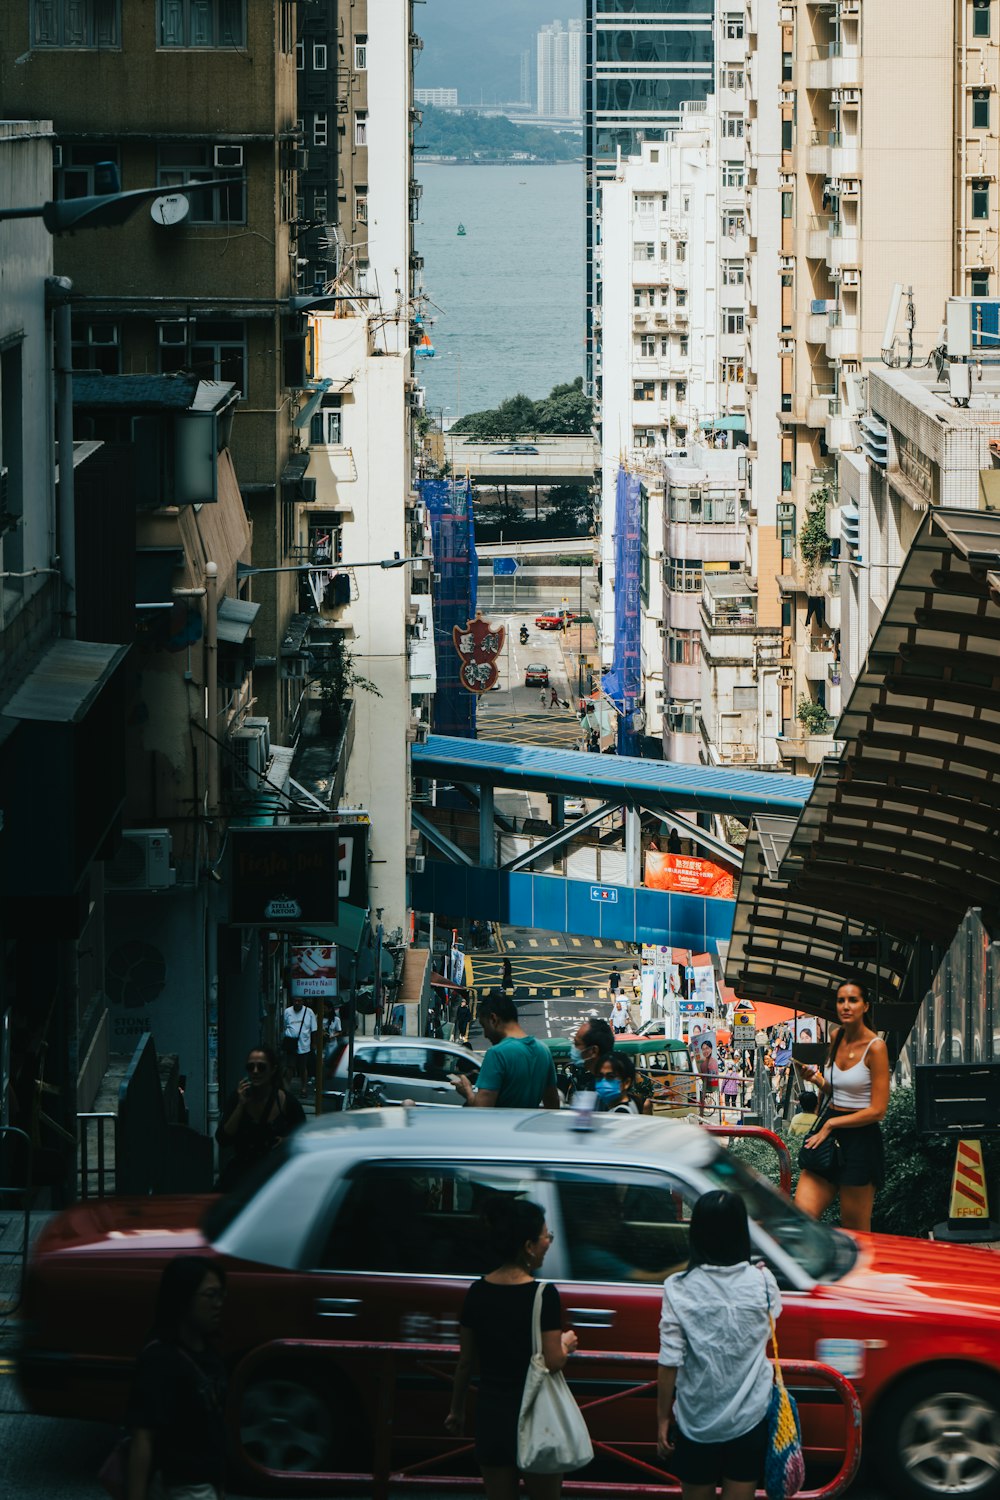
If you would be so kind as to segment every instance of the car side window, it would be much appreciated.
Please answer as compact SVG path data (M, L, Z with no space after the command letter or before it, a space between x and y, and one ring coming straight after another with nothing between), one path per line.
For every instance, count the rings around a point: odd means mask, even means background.
M615 1167L606 1171L583 1169L556 1173L564 1240L571 1276L580 1282L658 1281L685 1268L688 1258L689 1221L698 1191L668 1174Z
M414 1077L429 1073L427 1049L415 1047L402 1047L390 1045L385 1045L374 1048L364 1071L387 1076Z
M485 1203L494 1195L531 1196L537 1182L531 1169L458 1166L427 1162L396 1164L381 1162L361 1165L353 1174L346 1194L339 1201L321 1253L320 1268L330 1270L377 1271L389 1273L479 1276L495 1267L482 1217Z

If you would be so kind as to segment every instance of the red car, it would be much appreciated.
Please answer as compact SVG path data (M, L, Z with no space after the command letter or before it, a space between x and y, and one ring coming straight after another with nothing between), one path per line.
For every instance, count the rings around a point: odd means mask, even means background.
M577 620L580 616L568 611L563 612L551 612L536 617L534 623L540 630L557 630L562 629Z
M544 1270L559 1286L565 1315L589 1358L570 1362L567 1373L582 1403L617 1392L587 1413L594 1440L654 1463L655 1402L630 1390L651 1376L619 1361L622 1354L656 1355L663 1268L674 1274L686 1260L689 1211L702 1192L719 1186L741 1193L750 1212L754 1246L781 1283L784 1308L779 1325L782 1358L833 1364L854 1383L863 1406L865 1443L893 1500L994 1500L1000 1490L1000 1261L991 1251L841 1231L810 1219L694 1124L600 1115L590 1130L575 1129L572 1112L469 1110L456 1133L454 1111L410 1108L340 1114L305 1127L263 1163L258 1177L228 1199L148 1199L81 1205L52 1220L38 1241L28 1272L19 1363L21 1387L35 1412L116 1421L122 1414L133 1359L143 1342L162 1265L179 1253L217 1255L228 1273L223 1350L232 1368L232 1429L242 1472L287 1494L301 1480L315 1494L319 1473L370 1472L376 1434L392 1430L394 1462L427 1460L428 1470L456 1444L443 1433L460 1306L470 1281L490 1266L480 1209L495 1192L525 1193L542 1204L555 1237ZM808 1458L818 1467L839 1466L845 1443L844 1409L831 1387L800 1378L794 1380ZM378 1379L387 1350L366 1348L375 1342L395 1346L396 1378ZM441 1344L441 1355L406 1353L413 1345ZM712 1337L711 1307L705 1309L704 1337Z

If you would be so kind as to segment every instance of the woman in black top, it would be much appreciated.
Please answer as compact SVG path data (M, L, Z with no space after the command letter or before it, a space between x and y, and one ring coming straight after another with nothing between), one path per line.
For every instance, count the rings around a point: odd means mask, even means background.
M152 1491L165 1500L221 1500L225 1481L226 1445L224 1412L226 1389L225 1364L212 1346L221 1324L225 1274L218 1262L203 1256L185 1256L168 1263L161 1278L151 1338L139 1355L127 1418L130 1431L126 1489L127 1500L150 1500L152 1479L158 1475L160 1482Z
M462 1310L460 1355L454 1378L451 1408L444 1427L457 1436L464 1430L468 1385L477 1361L480 1375L475 1424L475 1450L488 1500L515 1500L518 1494L517 1427L524 1384L533 1349L533 1318L536 1287L534 1278L552 1241L541 1207L527 1200L497 1196L487 1203L484 1215L499 1265L469 1288ZM578 1343L574 1331L561 1332L561 1306L557 1288L550 1282L542 1291L541 1321L543 1357L549 1370L561 1370ZM561 1490L562 1475L523 1475L530 1500L557 1500Z
M219 1146L232 1148L233 1156L221 1173L218 1186L224 1192L231 1190L258 1161L303 1123L306 1118L300 1102L279 1085L279 1067L277 1058L271 1047L259 1046L250 1050L246 1064L247 1074L227 1101L216 1135Z

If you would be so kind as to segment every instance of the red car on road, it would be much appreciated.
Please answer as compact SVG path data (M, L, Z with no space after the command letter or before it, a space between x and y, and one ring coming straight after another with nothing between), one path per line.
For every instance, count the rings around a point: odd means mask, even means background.
M526 1194L542 1205L555 1238L544 1271L559 1284L564 1314L589 1358L569 1362L568 1376L582 1404L612 1394L587 1412L593 1438L631 1456L655 1463L655 1402L623 1355L656 1357L662 1278L685 1264L690 1209L704 1191L721 1187L738 1192L749 1207L755 1254L770 1266L782 1287L782 1358L831 1364L854 1383L863 1407L864 1441L893 1500L996 1500L1000 1486L1000 1260L991 1251L842 1231L812 1220L694 1124L637 1117L598 1115L591 1130L575 1128L574 1112L469 1110L456 1132L454 1111L410 1107L341 1114L305 1126L262 1164L257 1177L228 1199L144 1198L77 1206L51 1221L36 1244L26 1285L19 1365L21 1386L33 1410L58 1416L120 1421L134 1358L144 1340L162 1267L174 1255L197 1252L218 1257L228 1273L223 1352L231 1365L233 1440L242 1472L286 1495L301 1481L314 1494L321 1474L370 1472L376 1434L389 1432L401 1458L433 1466L456 1444L443 1433L460 1308L469 1283L490 1266L481 1208L496 1193ZM795 1380L808 1460L837 1467L846 1443L844 1409L834 1388L801 1376ZM380 1379L381 1362L396 1349L397 1378ZM416 1344L446 1346L406 1362L406 1349ZM702 1336L712 1338L712 1309L706 1308Z
M550 612L536 617L534 622L537 628L544 630L557 630L565 628L570 624L576 622L579 616L569 611L562 612Z

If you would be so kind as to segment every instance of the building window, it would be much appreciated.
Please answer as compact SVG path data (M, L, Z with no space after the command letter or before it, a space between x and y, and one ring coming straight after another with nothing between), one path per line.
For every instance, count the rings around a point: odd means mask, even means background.
M637 381L633 383L633 400L636 402L655 401L655 381Z
M698 666L701 658L701 641L699 632L692 630L670 630L666 639L666 656L669 664Z
M633 209L636 214L645 217L649 217L653 215L655 211L655 200L653 195L637 193L633 195Z
M688 357L689 353L689 335L685 334L679 337L679 353L681 357Z
M723 310L722 320L723 334L742 334L744 330L744 312L733 309Z
M732 213L723 216L723 233L726 237L734 239L744 235L746 228L746 223L744 214Z
M687 395L687 382L683 380L678 380L675 387L676 393L676 398L678 402L682 402L686 401Z
M367 112L356 111L355 118L354 143L356 147L362 147L367 146L367 131L368 119Z
M783 51L782 56L782 82L790 84L793 80L794 54L790 51Z
M744 381L744 366L742 360L728 359L722 362L721 376L724 383L742 385Z
M781 217L784 219L790 219L794 217L794 194L790 191L783 191L781 194Z
M158 151L157 185L175 188L186 182L232 178L232 186L221 185L187 193L190 204L190 223L218 223L241 224L246 220L244 184L242 180L242 168L230 170L214 165L216 150L212 145L185 144L173 146L161 146Z
M791 460L782 460L781 467L781 488L782 492L786 493L792 490L793 466Z
M737 520L737 498L735 493L704 494L698 490L681 489L671 489L668 505L668 515L671 522L700 524L734 524ZM746 503L741 499L739 510L739 520L744 521L746 514Z
M740 164L728 162L723 164L723 187L728 188L741 188L745 186L745 168Z
M700 701L680 701L672 700L665 707L665 714L669 731L676 734L693 734L697 732L700 715Z
M297 70L302 71L305 67L305 44L302 40L298 40L295 48L296 66Z
M328 66L328 49L326 43L317 43L313 45L312 54L312 66L314 71L325 71Z
M633 430L633 447L640 448L653 448L655 445L655 433L653 429L637 428Z
M725 17L725 39L730 40L742 40L744 36L744 19L742 15L736 14L730 14Z
M206 48L219 48L244 47L246 43L246 17L245 0L158 0L158 43L159 47Z
M62 165L55 173L55 195L57 199L68 199L93 195L99 192L94 170L99 163L112 162L116 167L120 165L120 151L117 145L108 143L88 144L73 143L62 146Z
M659 295L659 306L662 308L668 308L670 299L669 288L661 288Z
M359 72L367 70L367 35L363 34L359 34L355 39L354 50L354 69Z
M990 204L989 183L985 180L975 180L972 184L972 192L971 197L972 201L971 216L973 220L988 220L990 215Z
M342 420L341 395L323 396L321 410L314 415L310 424L310 443L314 445L342 446Z
M991 33L991 0L974 0L972 36L980 38L988 38Z
M313 117L313 145L319 147L326 147L328 143L328 116L326 112L316 112Z
M368 201L367 188L358 188L355 192L355 211L354 216L356 221L362 223L368 223Z
M990 274L988 270L977 270L970 273L970 281L969 285L970 295L988 297L990 293Z
M637 287L633 289L633 304L635 308L646 309L652 309L655 305L655 288Z
M102 320L72 319L72 368L78 371L98 371L107 375L117 375L121 373L120 329L118 324Z
M666 558L664 566L664 581L670 592L701 592L703 580L702 560Z
M669 355L669 336L664 334L660 336L660 352L661 356L665 357Z
M686 261L687 242L683 240L679 240L676 245L675 260L680 264Z
M328 196L326 190L314 190L313 195L313 219L322 223L326 222L328 211Z
M680 288L675 288L675 302L677 308L684 308L687 304L687 293L686 289Z
M655 256L655 246L653 242L640 242L636 241L633 246L633 261L652 261Z
M244 396L247 392L246 375L246 331L244 323L238 320L198 318L189 322L181 320L161 323L159 327L160 373L187 371L205 380L232 381Z
M660 383L660 395L661 401L667 402L669 400L670 392L670 386L668 381L665 380Z
M720 88L736 91L742 91L744 84L744 72L742 68L736 67L730 67L720 70Z
M745 279L745 269L743 261L726 261L723 263L722 284L728 286L743 286Z
M656 351L656 342L655 335L642 335L639 340L639 351L640 357L647 358L655 357Z
M789 117L784 117L781 122L781 148L783 152L789 152L793 150L794 136L794 127L793 120Z
M94 48L105 47L116 48L120 46L120 0L31 0L31 46L38 48Z
M989 130L991 113L991 96L989 90L975 90L972 96L972 128L976 130Z
M742 115L724 115L722 122L722 132L723 138L732 139L742 139L744 135L744 119Z

